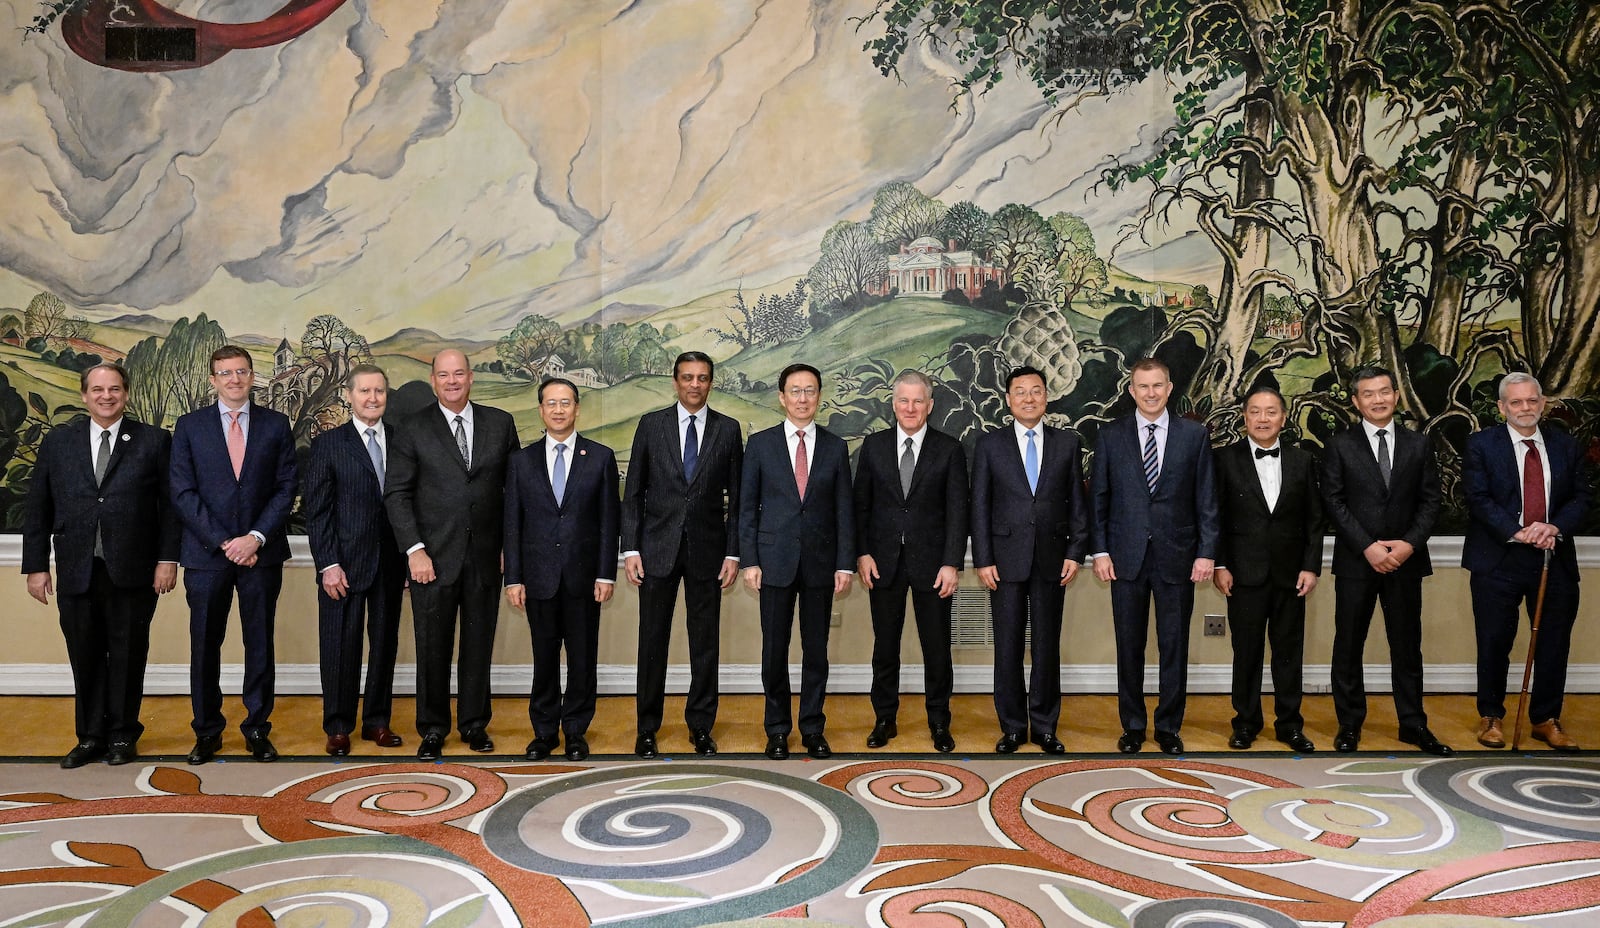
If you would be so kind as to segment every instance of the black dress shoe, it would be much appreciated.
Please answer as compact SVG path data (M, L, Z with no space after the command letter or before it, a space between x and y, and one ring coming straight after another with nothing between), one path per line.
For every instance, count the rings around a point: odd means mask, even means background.
M1184 753L1184 746L1180 736L1176 733L1157 730L1155 734L1155 741L1162 752L1171 755L1176 755Z
M540 737L536 737L528 743L524 756L527 761L541 761L549 757L556 747L555 738L548 739Z
M826 759L831 757L831 749L823 733L818 733L802 736L802 744L807 750L809 756L815 759Z
M568 760L576 762L585 760L589 757L590 749L584 736L568 733L565 738L566 746L565 754Z
M931 735L934 748L940 753L949 753L955 750L955 742L952 735L947 727L936 727L931 729Z
M1341 728L1336 735L1334 742L1334 747L1337 752L1344 753L1351 753L1357 750L1360 738L1360 733L1357 729Z
M64 769L75 769L97 760L105 753L105 746L103 742L93 739L89 739L78 744L67 753L60 762L60 767Z
M440 733L430 733L423 736L417 750L417 759L423 761L435 761L440 759L444 740L444 735Z
M1297 753L1313 753L1317 750L1315 744L1301 731L1298 730L1279 736L1278 740Z
M1439 741L1426 726L1415 728L1402 727L1399 732L1399 738L1402 742L1416 746L1423 752L1438 757L1450 757L1455 753L1451 747Z
M705 729L695 729L690 732L690 742L698 756L713 756L717 754L717 744L711 735L710 731Z
M348 733L337 733L326 736L325 751L329 756L341 757L349 754L351 744Z
M1255 735L1245 730L1235 729L1227 744L1230 749L1239 750L1245 750L1251 747L1255 738Z
M480 753L489 753L495 751L495 745L485 729L481 728L473 728L463 734L462 739L472 751Z
M267 734L263 733L245 736L246 745L252 756L257 762L268 763L277 760L279 755Z
M777 760L786 760L789 756L788 735L769 734L764 754L770 759Z
M660 756L656 737L654 733L646 732L637 735L635 745L635 752L638 757L645 759L653 759Z
M385 726L367 726L362 729L360 736L362 740L373 742L382 747L398 747L403 745L403 738Z
M878 719L866 741L866 747L874 749L886 746L890 740L897 736L897 726L894 720Z
M1145 734L1143 729L1129 729L1123 731L1117 742L1118 751L1125 754L1139 753L1145 741Z
M186 761L189 765L202 765L212 760L222 747L222 739L220 735L198 737L194 746L187 756Z
M111 744L106 755L106 764L113 766L125 765L138 758L136 743L124 741L118 741Z
M1031 742L1041 747L1044 752L1050 754L1064 754L1066 750L1064 745L1053 733L1035 734L1030 737Z
M1024 742L1024 736L1020 733L1006 733L996 742L995 751L1001 754L1011 754L1016 752Z

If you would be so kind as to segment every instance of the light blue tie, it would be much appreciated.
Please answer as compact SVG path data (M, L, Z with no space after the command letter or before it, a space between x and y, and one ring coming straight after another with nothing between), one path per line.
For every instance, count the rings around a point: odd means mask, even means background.
M375 428L369 427L365 430L367 439L366 446L374 468L381 491L383 490L385 473L383 452L377 441Z
M563 443L558 443L555 447L556 455L552 476L552 487L555 499L559 507L563 501L567 475L567 468L564 455L567 446Z
M1030 491L1036 492L1039 476L1039 460L1038 451L1035 441L1035 431L1030 429L1025 432L1028 441L1025 456L1025 470L1030 487Z

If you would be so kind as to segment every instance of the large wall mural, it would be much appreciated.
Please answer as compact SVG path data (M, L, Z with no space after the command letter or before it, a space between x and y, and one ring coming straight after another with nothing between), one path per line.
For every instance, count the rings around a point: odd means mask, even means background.
M0 34L19 37L0 59L0 515L13 531L42 436L77 413L77 371L103 358L123 360L135 378L133 414L161 425L206 401L205 356L226 339L255 353L259 400L290 415L301 443L346 418L337 384L352 364L371 359L389 370L399 410L428 402L427 359L446 345L464 349L476 368L475 398L512 411L526 440L539 434L533 384L558 373L584 387L582 431L626 453L636 416L671 401L670 359L693 347L718 359L718 407L755 429L778 421L774 375L793 359L821 366L828 381L823 423L852 440L888 422L887 382L899 367L922 367L937 378L935 424L967 439L1003 420L1002 373L1025 362L1048 372L1052 420L1093 440L1098 425L1126 411L1127 366L1151 352L1173 367L1178 411L1207 423L1220 444L1236 434L1240 391L1265 379L1290 395L1296 439L1315 447L1353 418L1343 386L1355 365L1376 360L1398 372L1409 424L1431 435L1457 502L1445 528L1460 528L1458 449L1469 432L1495 421L1494 384L1506 370L1532 370L1559 400L1552 416L1600 454L1600 9L1583 2L1198 3L1121 0L558 2L551 0L217 0L186 3L0 0ZM132 22L198 24L195 61L145 69L106 60L105 27Z

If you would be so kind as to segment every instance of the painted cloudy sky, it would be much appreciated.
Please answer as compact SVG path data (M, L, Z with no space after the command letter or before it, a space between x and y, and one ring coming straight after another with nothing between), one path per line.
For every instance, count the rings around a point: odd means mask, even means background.
M290 332L323 311L359 318L362 332L376 338L408 324L479 337L502 332L530 309L570 323L611 302L672 305L739 283L758 288L808 269L823 231L840 219L865 219L877 186L904 179L950 204L968 198L991 210L1013 200L1088 217L1105 253L1144 196L1091 189L1105 164L1143 152L1164 123L1168 90L1152 84L1089 106L1056 125L1031 88L1019 80L953 112L947 87L954 65L925 55L907 63L903 84L878 76L861 46L873 34L850 21L869 7L823 0L581 0L352 0L318 28L285 46L230 54L210 67L161 75L130 74L91 66L67 52L57 32L23 39L20 28L39 7L33 0L0 0L0 83L0 305L22 305L40 288L88 310L214 315L228 331ZM1114 256L1130 272L1169 279L1211 280L1204 249L1175 242L1150 255L1137 240ZM216 20L251 21L272 13L282 0L171 3L186 13Z

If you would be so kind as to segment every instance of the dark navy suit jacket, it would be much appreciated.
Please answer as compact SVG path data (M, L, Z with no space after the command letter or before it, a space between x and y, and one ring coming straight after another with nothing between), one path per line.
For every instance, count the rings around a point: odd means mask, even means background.
M788 450L784 423L751 435L745 451L740 499L740 547L742 568L761 567L763 584L781 585L832 586L834 572L855 570L855 532L848 450L843 440L817 425L813 448L808 448L808 482L805 500L800 499Z
M561 504L557 506L546 462L547 436L510 456L506 481L504 518L506 586L522 584L529 599L551 599L565 583L568 594L587 596L597 579L615 580L618 554L620 510L618 469L612 449L579 435L574 447L569 445L567 479Z
M229 539L257 530L267 539L257 555L259 566L280 565L290 557L286 529L296 489L295 448L287 416L251 403L248 414L246 453L239 478L234 477L227 448L224 420L215 403L181 416L174 427L171 463L171 495L184 524L180 562L185 569L224 569L230 565L220 546Z
M385 557L395 561L401 556L384 507L382 490L362 434L349 423L318 435L311 443L304 496L308 538L319 581L321 572L335 563L341 567L352 590L369 589L379 576L379 565ZM388 447L393 448L395 431L386 424Z
M1525 451L1525 446L1513 445L1508 427L1502 425L1486 429L1470 436L1466 445L1463 480L1470 519L1463 544L1462 566L1473 572L1498 570L1509 555L1528 560L1540 559L1527 546L1508 540L1521 529L1522 490L1517 460ZM1575 580L1578 576L1575 540L1587 508L1582 452L1571 435L1546 426L1541 431L1551 470L1546 521L1559 527L1562 535L1553 552L1552 561L1561 565Z
M1088 516L1082 477L1082 452L1077 436L1068 431L1040 425L1040 473L1036 491L1030 491L1014 428L1009 425L980 436L974 456L972 495L972 546L974 567L996 566L1002 582L1020 582L1030 579L1033 569L1045 570L1051 578L1059 575L1062 563L1069 558L1081 561L1088 552Z
M1141 575L1147 549L1155 551L1157 576L1166 583L1189 583L1195 559L1218 557L1219 524L1217 492L1207 429L1201 424L1168 413L1169 428L1160 474L1153 492L1148 487L1143 465L1142 418L1132 413L1101 428L1091 468L1093 553L1109 553L1118 578L1131 579Z

